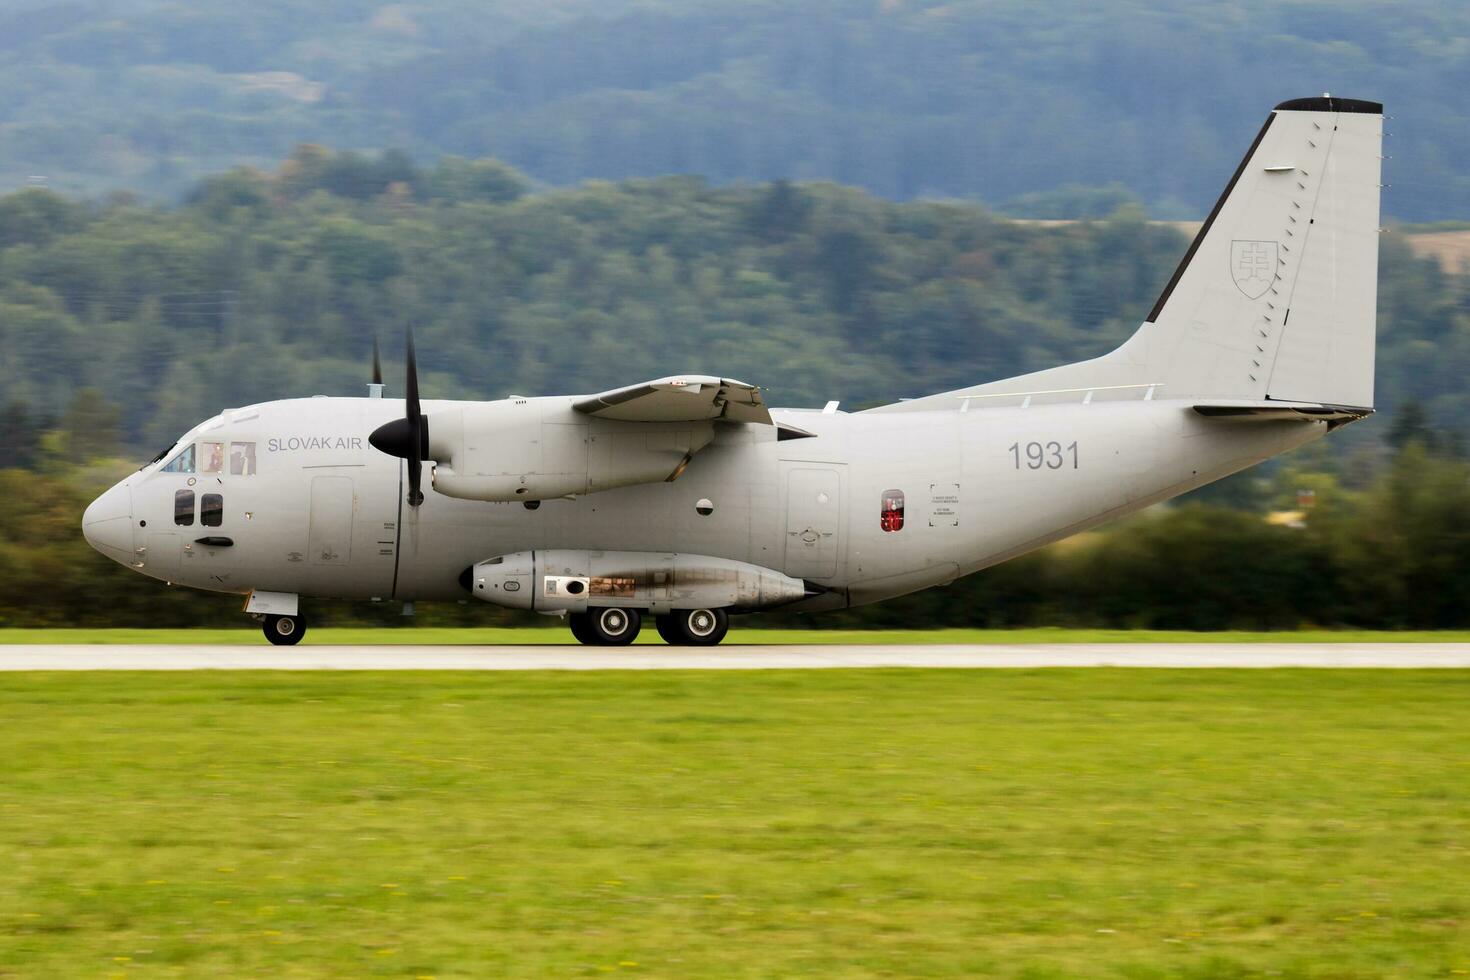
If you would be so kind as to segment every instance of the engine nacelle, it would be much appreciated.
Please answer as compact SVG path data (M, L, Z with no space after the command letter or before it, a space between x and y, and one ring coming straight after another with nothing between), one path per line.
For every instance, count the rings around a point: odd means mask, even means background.
M427 458L438 461L429 475L434 490L450 497L487 501L523 501L548 499L670 479L677 476L692 454L711 442L714 427L711 421L681 422L625 422L591 417L573 411L566 398L525 398L473 404L433 412L426 417L429 440Z
M689 554L621 551L538 550L498 556L472 566L461 580L476 598L499 605L544 612L573 611L612 606L644 609L656 614L679 609L720 608L751 610L783 605L806 597L807 584L768 568L729 559Z

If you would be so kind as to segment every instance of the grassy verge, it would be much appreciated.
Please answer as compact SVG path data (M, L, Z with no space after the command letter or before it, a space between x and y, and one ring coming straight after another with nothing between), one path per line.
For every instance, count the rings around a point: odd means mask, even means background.
M1109 630L1049 628L1002 630L945 629L933 630L808 630L736 628L731 630L726 644L981 644L1086 643L1236 643L1248 642L1373 643L1470 642L1470 631L1420 631L1310 630L1286 632L1219 631L1215 632ZM569 644L574 642L565 628L559 625L545 628L498 628L418 627L386 628L359 627L310 629L301 643L309 645L502 645ZM258 644L264 642L258 629L60 629L0 629L0 644ZM638 643L662 643L650 624L640 635Z
M1470 768L1463 738L1470 672L848 671L741 674L0 674L0 976L633 976L1294 977L1452 976L1470 968L1470 894L1464 875L1470 831Z

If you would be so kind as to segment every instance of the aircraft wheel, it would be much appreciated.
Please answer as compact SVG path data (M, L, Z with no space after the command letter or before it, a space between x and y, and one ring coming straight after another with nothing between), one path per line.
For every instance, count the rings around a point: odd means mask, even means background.
M632 643L640 631L641 623L641 615L637 610L617 607L590 610L590 630L599 645L624 645Z
M728 613L722 609L675 610L668 618L668 633L660 623L660 635L669 643L679 645L712 646L719 644L726 636L729 626Z
M274 645L294 645L298 643L307 631L304 621L298 616L289 616L271 615L266 617L263 626L263 631L267 639Z
M655 619L655 626L660 637L669 645L682 645L686 642L678 628L675 615L657 615Z
M567 620L572 634L578 642L588 645L595 645L599 643L591 628L591 618L589 614L585 613L568 613Z

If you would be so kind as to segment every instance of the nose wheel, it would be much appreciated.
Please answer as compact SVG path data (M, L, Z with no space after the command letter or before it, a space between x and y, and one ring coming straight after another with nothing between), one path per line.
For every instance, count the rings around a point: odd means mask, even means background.
M573 613L568 616L569 624L574 637L583 644L613 646L631 644L641 629L641 616L638 610L615 607L588 610L584 613Z
M728 631L728 613L723 609L693 609L689 610L676 610L670 614L657 617L656 624L660 636L671 645L713 646L719 644L725 637Z
M305 622L298 616L267 615L262 628L267 639L274 645L282 645L286 646L298 644L306 631Z

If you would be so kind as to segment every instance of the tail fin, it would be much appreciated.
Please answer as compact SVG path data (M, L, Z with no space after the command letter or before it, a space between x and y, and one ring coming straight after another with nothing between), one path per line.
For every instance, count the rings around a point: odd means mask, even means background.
M1273 111L1138 334L1114 355L1144 360L1162 385L1164 397L1252 398L1366 407L1373 405L1382 106L1377 103L1323 97L1284 102Z
M954 396L989 399L1034 393L1070 401L1076 392L1097 390L1101 397L1153 397L1175 399L1277 400L1370 408L1373 402L1382 119L1380 103L1324 97L1286 101L1273 110L1140 330L1118 349L1099 358L936 396L951 403ZM908 410L937 407L920 398L878 410Z

